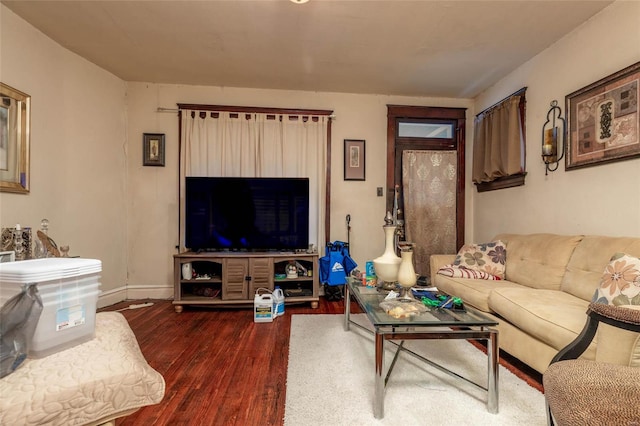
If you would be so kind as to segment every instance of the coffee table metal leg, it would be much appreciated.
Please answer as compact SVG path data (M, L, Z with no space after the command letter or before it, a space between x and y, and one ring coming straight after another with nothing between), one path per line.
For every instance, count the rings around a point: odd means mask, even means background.
M345 306L344 311L345 315L344 320L344 329L345 331L349 331L350 327L350 294L349 287L350 286L346 285L344 286L345 292L345 296L344 300Z
M497 414L499 410L499 356L498 335L498 331L491 328L487 347L488 369L488 390L487 411L493 414Z
M384 358L384 335L380 333L376 329L375 338L375 384L374 407L374 416L376 419L380 419L384 417L384 402L385 380L383 376Z

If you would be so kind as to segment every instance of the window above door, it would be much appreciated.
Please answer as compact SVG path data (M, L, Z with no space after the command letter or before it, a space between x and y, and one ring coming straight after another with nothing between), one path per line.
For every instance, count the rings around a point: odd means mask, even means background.
M397 127L397 137L402 138L409 137L407 138L444 139L453 139L455 130L454 123L439 123L432 120L419 120L399 119Z

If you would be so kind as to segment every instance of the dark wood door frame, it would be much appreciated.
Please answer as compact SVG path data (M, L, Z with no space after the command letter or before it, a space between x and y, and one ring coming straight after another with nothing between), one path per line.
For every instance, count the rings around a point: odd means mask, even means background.
M394 189L401 176L401 159L396 158L398 149L456 150L458 173L456 183L456 246L459 251L464 243L465 211L465 136L466 108L435 107L415 106L387 105L388 109L387 142L387 171L386 182L387 190L386 203L387 211L392 211L394 200ZM408 138L402 139L397 137L397 122L401 119L418 119L441 120L445 122L453 122L455 126L455 142L439 140Z

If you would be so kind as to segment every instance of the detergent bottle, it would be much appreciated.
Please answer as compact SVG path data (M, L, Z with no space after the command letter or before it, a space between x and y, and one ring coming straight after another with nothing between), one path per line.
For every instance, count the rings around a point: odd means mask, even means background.
M261 290L268 291L267 289L259 288L256 292L254 299L254 322L258 323L267 322L272 322L275 317L275 303L273 297L271 293L260 293Z
M280 316L284 314L285 304L285 299L284 294L282 290L279 286L276 286L272 294L273 298L274 308L274 317Z

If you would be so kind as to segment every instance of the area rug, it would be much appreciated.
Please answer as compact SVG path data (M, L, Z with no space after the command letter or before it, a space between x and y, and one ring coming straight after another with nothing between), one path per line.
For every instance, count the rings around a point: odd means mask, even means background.
M462 380L450 376L404 352L399 357L386 388L383 419L375 419L373 415L374 383L374 354L373 335L352 325L349 332L343 330L344 315L292 315L284 426L337 425L361 426L370 425L529 425L546 425L544 395L501 366L499 372L499 414L489 414L486 408L486 392ZM465 340L425 340L406 342L410 349L486 387L487 359L483 352ZM385 372L393 357L394 345L386 343ZM351 319L365 326L369 323L364 314L355 314Z

